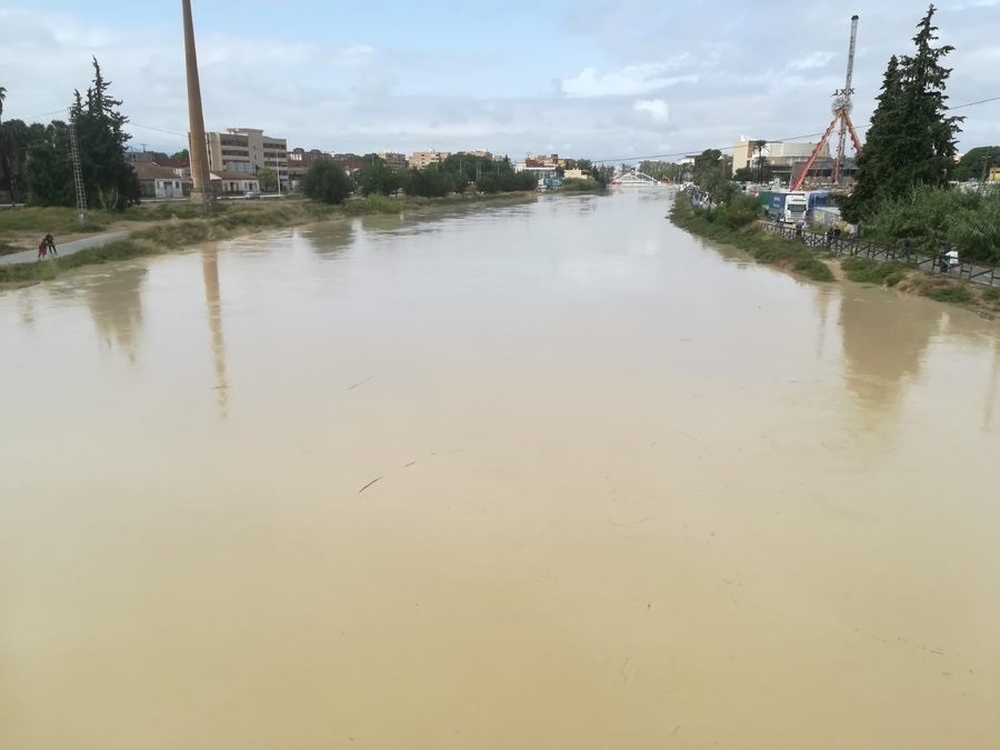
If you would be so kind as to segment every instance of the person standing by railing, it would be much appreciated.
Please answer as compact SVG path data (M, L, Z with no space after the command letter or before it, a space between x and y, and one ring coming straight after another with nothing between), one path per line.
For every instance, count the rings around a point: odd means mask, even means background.
M958 250L955 245L951 245L945 255L947 260L948 272L961 266Z

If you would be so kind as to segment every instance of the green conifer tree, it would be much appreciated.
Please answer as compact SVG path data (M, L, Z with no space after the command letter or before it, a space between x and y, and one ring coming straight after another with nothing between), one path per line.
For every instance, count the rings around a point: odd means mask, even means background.
M938 28L933 25L934 6L930 5L913 38L916 49L914 54L890 59L864 148L859 158L857 184L843 206L844 218L852 222L866 221L885 199L899 198L917 185L946 186L956 153L956 137L964 118L947 115L946 84L952 69L943 67L941 60L955 49L950 45L935 46Z

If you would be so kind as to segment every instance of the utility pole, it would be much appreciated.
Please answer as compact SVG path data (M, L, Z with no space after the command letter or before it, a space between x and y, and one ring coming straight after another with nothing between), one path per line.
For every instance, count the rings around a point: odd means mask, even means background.
M189 117L190 143L190 165L193 183L191 198L192 202L202 202L206 214L210 212L210 182L209 178L206 139L194 32L191 5L191 0L182 0Z

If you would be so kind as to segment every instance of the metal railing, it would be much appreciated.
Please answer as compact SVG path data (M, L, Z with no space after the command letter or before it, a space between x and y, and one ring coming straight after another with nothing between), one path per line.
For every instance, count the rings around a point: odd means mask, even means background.
M787 239L802 241L806 246L826 250L837 255L859 257L881 262L899 261L929 273L937 273L950 277L988 286L1000 286L1000 269L990 265L962 263L948 267L948 271L940 271L941 256L912 251L906 253L894 248L886 248L869 241L853 237L829 237L825 234L802 230L801 236L794 226L773 222L761 222L765 229Z

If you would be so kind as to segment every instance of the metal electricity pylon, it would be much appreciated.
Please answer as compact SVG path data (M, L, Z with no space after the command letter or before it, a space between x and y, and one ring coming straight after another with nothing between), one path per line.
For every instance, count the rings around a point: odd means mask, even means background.
M69 127L72 167L79 222L81 226L86 225L88 209L77 136L76 123L76 117L71 110L69 120Z

